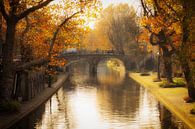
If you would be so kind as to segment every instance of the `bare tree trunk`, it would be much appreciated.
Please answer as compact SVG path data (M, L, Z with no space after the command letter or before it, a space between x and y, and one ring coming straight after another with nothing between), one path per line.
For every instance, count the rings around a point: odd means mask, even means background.
M190 66L190 60L189 55L191 54L190 51L190 47L192 40L191 42L189 38L190 34L190 28L189 23L190 25L190 20L193 14L191 11L192 15L190 15L190 9L192 2L190 5L190 2L185 2L183 3L183 7L185 11L185 14L186 12L184 19L183 17L182 26L183 35L181 48L179 58L180 56L180 60L185 77L188 89L188 94L191 99L195 100L195 74L194 72Z
M171 54L166 46L161 46L161 47L163 51L163 56L164 64L165 72L167 80L169 83L173 83L172 74L172 63Z
M181 64L182 66L182 68L184 72L186 83L187 81L188 94L191 99L195 100L195 75L193 71L191 69L187 60L188 59L183 59Z
M0 97L1 101L6 101L11 99L12 87L14 78L13 63L13 49L15 33L16 23L14 18L10 18L7 22L6 39L5 44L3 48L3 55L2 64L3 66L2 71L3 69L0 87Z
M167 44L167 38L164 31L162 31L157 34L152 33L150 37L150 43L153 45L159 45L159 46L162 50L163 51L162 55L164 63L164 67L166 76L168 83L173 83L172 74L172 55L174 51L172 50L168 50L170 49L166 46ZM159 40L158 42L154 42L153 38L154 38L155 35Z

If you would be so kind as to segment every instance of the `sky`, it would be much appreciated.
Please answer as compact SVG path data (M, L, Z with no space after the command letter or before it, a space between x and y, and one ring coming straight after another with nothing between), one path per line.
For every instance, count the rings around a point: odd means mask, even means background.
M134 6L135 10L139 9L140 7L140 0L101 0L103 5L103 8L106 8L109 4L113 4L124 3L128 3L130 5Z
M105 8L110 4L126 3L128 3L130 5L134 6L134 7L137 12L138 9L139 11L141 7L140 4L140 0L101 0L103 5L103 8ZM54 3L57 3L62 0L55 0Z

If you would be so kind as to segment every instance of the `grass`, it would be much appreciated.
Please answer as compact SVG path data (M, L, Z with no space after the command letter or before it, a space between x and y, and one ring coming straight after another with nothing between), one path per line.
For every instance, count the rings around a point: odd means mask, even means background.
M173 83L169 83L165 80L164 79L162 83L160 83L160 87L165 88L173 88L180 87L184 87L186 84L183 78L174 78L173 81Z

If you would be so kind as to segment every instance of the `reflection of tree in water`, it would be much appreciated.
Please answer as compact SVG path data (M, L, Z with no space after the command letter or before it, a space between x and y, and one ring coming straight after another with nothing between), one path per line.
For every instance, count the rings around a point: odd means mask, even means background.
M135 113L136 115L136 120L140 121L140 126L143 126L145 128L151 128L153 129L160 128L160 120L158 116L159 116L158 103L154 97L144 88L141 86L140 85L139 96L139 110Z
M75 63L74 68L76 72L73 75L71 80L76 81L76 85L81 85L96 86L97 82L97 79L100 84L104 85L106 86L101 86L99 85L97 93L97 95L99 103L98 105L103 105L99 108L103 111L105 110L106 113L110 113L109 117L115 117L114 113L119 115L118 116L126 118L130 118L137 109L135 108L139 106L139 98L136 96L139 96L139 92L137 92L137 90L139 91L139 87L135 86L134 82L130 81L128 80L130 79L125 80L125 71L119 72L121 71L116 71L108 68L105 63L101 63L103 64L98 65L98 71L97 78L93 77L89 77L88 75L89 75L86 67L86 63L84 67L82 64L76 64ZM94 85L90 85L91 82Z
M159 107L160 115L159 115L161 123L161 129L187 129L187 128L184 123L179 120L172 114L171 113L171 112L164 107L164 106L159 103L158 105Z
M9 129L33 129L35 128L35 124L38 125L36 124L40 124L44 114L45 110L45 106L44 104L40 106L36 111L31 113L20 121L20 122L16 124L12 127Z
M74 127L74 120L71 114L71 107L70 109L67 103L68 98L67 100L65 97L65 93L62 88L48 101L47 102L45 105L46 105L45 112L43 115L42 119L36 124L35 128L40 129L51 129L62 128L66 128L68 129Z
M72 72L70 76L71 76L70 79L70 83L74 85L85 85L85 84L89 79L89 65L85 62L80 62L76 63L71 66Z
M72 74L71 72L69 83L68 81L69 85L68 83L67 86L73 86L71 87L75 86L74 87L78 85L81 86L96 86L98 83L97 79L97 75L93 76L90 76L89 69L89 64L85 62L78 62L71 66L72 70Z
M119 85L123 83L125 76L125 72L124 67L120 69L122 70L118 71L111 69L113 68L109 68L106 66L106 62L102 62L104 63L100 63L98 66L98 70L97 77L99 83L105 85Z
M68 100L68 96L67 96L65 91L63 91L67 89L64 86L61 90L60 88L60 91L57 92L56 96L58 104L58 115L62 116L58 118L61 119L59 120L64 122L58 122L62 124L65 123L65 127L66 129L70 129L74 128L76 124L72 113L71 108L68 102L69 98Z
M112 119L114 118L124 122L129 121L129 119L134 119L132 118L136 115L134 114L139 107L139 87L131 81L128 80L130 79L126 79L124 82L124 84L120 86L107 86L107 85L99 87L97 93L98 100L99 104L98 104L102 114L102 116L105 116L105 112Z
M172 118L165 117L171 115L165 110L160 108L160 118L159 115L158 102L143 88L133 81L127 77L122 78L121 73L111 70L101 69L96 78L91 79L88 75L88 70L87 66L83 66L79 64L74 66L72 76L71 74L70 80L65 82L63 87L51 98L51 101L49 101L42 107L29 117L24 120L21 125L16 129L33 129L36 123L36 128L43 129L50 129L61 128L70 129L82 127L82 121L86 125L90 121L94 122L94 128L99 126L100 124L107 127L107 124L114 128L122 125L130 129L137 128L149 128L176 129L168 125L171 124ZM111 79L113 83L102 83L100 79L99 84L96 82L98 77L107 77ZM160 126L160 120L165 125ZM119 80L122 80L121 83L115 83ZM86 122L82 120L86 118ZM34 119L38 117L38 120Z
M74 128L76 124L72 113L70 105L68 102L69 99L66 97L68 97L64 91L64 90L68 90L66 89L62 88L45 104L44 104L40 107L34 112L30 114L30 115L26 117L19 123L10 129L36 129L34 128L41 129L50 129L63 128L70 129Z

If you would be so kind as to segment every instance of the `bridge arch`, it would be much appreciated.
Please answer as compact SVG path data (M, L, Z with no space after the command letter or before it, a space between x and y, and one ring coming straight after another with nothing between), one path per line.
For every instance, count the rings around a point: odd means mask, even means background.
M95 54L97 53L89 54L78 54L80 53L76 54L77 53L73 54L65 54L60 56L60 58L64 58L70 61L69 62L66 66L71 65L71 64L79 61L84 60L89 63L89 72L95 75L96 73L97 75L97 67L100 62L103 61L111 59L115 59L122 62L122 63L127 71L131 68L130 63L131 65L132 60L129 59L131 58L127 55L113 54Z

